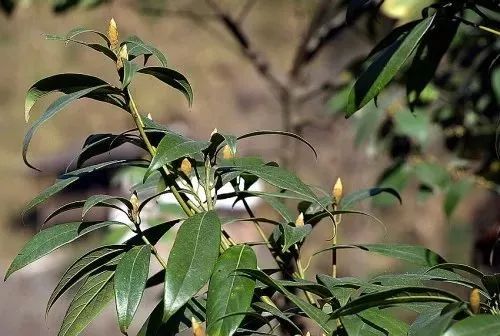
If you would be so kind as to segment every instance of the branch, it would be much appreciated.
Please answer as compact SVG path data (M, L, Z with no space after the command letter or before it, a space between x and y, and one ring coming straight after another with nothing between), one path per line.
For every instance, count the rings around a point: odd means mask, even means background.
M286 88L284 84L279 81L276 75L271 71L270 64L261 54L256 51L248 37L245 33L240 25L240 23L233 18L221 8L212 0L206 0L207 5L212 9L222 25L223 25L239 45L243 54L250 62L257 71L272 87L279 96Z

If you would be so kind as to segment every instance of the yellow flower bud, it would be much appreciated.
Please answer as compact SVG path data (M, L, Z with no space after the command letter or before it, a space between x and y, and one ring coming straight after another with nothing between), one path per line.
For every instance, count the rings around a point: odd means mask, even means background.
M210 136L211 138L214 134L218 133L218 132L217 128L213 128L215 129L211 132Z
M308 331L305 336L311 336L310 332Z
M206 336L206 335L201 323L197 321L193 316L191 319L193 332L193 336Z
M147 117L149 120L153 120L151 113L148 113Z
M131 196L130 198L130 202L132 206L131 213L132 218L135 223L139 222L138 221L139 209L140 203L136 192L134 192Z
M474 288L470 293L470 298L469 296L470 302L470 306L471 310L474 314L478 314L480 310L480 294L478 289L476 288Z
M180 169L186 176L190 176L190 175L192 171L192 166L190 161L186 158L185 157L181 163Z
M226 159L231 159L235 157L235 153L233 153L232 149L228 146L230 145L225 145L223 149L223 158Z
M117 60L117 68L120 69L123 67L123 60L128 60L128 53L127 46L125 43L120 49L119 54Z
M301 227L304 226L304 216L302 212L301 212L297 218L295 222L295 226L297 227Z
M110 21L108 29L108 38L110 42L110 46L111 50L117 53L119 48L119 38L117 26L115 21L113 17Z
M338 203L342 197L343 193L343 187L342 182L340 178L338 178L334 186L332 191L332 195L334 199L335 202Z

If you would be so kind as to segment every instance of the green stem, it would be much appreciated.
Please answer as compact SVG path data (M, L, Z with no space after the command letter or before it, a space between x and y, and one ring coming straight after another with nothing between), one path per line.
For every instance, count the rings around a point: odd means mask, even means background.
M128 99L129 103L129 109L131 114L138 129L139 133L141 137L145 143L148 151L153 158L156 153L156 149L150 142L144 129L144 124L131 94L127 87L126 95ZM192 216L194 213L193 211L182 197L174 184L166 180L166 181L174 196L183 210L188 216ZM166 166L163 166L162 168L167 176L170 174Z

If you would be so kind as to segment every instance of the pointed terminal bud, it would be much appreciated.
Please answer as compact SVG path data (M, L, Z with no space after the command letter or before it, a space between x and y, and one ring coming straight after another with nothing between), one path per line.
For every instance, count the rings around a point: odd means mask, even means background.
M193 336L206 336L206 335L201 323L197 321L193 316L191 319L193 334Z
M132 206L131 213L132 218L135 224L136 223L138 222L139 209L140 203L136 192L135 192L131 195L130 200L130 202Z
M470 302L470 306L471 310L474 314L478 314L480 311L480 294L478 289L476 288L474 288L470 293L470 298L469 296Z
M128 60L128 51L127 46L125 43L120 49L119 54L117 60L117 68L120 69L123 67L123 60Z
M211 138L214 134L218 133L218 132L217 128L213 128L215 129L211 132L210 136Z
M119 37L118 32L117 25L113 17L110 21L108 29L108 38L110 42L110 49L116 53L118 52L119 46Z
M334 186L332 191L332 195L334 199L334 200L337 204L341 200L343 193L343 187L342 183L341 178L338 178Z
M305 336L311 336L310 332L308 331Z
M147 117L149 120L153 120L151 113L148 113Z
M190 176L190 175L192 171L192 165L190 161L186 158L185 157L181 163L180 169L186 176Z
M235 157L235 153L233 153L232 149L228 146L230 145L225 145L223 149L223 158L226 159L231 159Z
M301 212L297 218L295 222L295 226L298 227L303 227L304 225L304 216L302 212Z

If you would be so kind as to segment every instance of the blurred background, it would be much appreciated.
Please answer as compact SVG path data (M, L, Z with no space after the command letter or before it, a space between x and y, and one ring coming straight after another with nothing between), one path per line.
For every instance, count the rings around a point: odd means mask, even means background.
M43 172L37 172L26 167L21 158L22 141L26 127L23 114L25 91L38 79L61 72L88 73L117 84L115 66L88 48L44 39L44 33L63 35L72 28L81 26L106 32L111 16L116 20L121 37L135 34L164 52L171 66L188 77L194 90L194 105L189 109L182 96L150 79L138 77L132 88L141 111L175 130L197 139L207 139L214 128L224 133L239 134L261 129L276 129L297 132L318 150L318 159L304 146L273 137L241 142L241 155L262 155L269 160L277 160L296 172L305 182L329 191L338 177L342 178L345 193L378 185L392 186L402 192L402 206L383 197L363 204L360 209L378 217L386 227L361 217L344 216L339 233L341 243L395 242L424 244L451 261L486 266L497 236L500 202L497 195L500 166L495 147L500 87L500 75L494 64L500 48L498 38L468 27L460 28L448 54L443 57L433 82L429 84L413 112L407 107L402 75L379 97L378 106L370 104L350 119L343 118L346 95L367 54L393 28L417 17L424 6L433 1L372 1L346 24L346 1L323 0L175 1L146 0L82 1L2 0L3 13L0 17L0 75L1 147L0 175L1 271L5 271L18 250L39 229L44 218L63 201L84 199L88 195L98 193L126 193L123 187L134 172L115 172L84 182L25 216L21 215L24 205L57 177L78 151L89 133L119 133L133 126L129 116L110 107L83 100L42 127L33 140L28 157ZM102 241L116 239L115 232L91 236L73 247L65 248L19 272L0 287L0 324L4 335L56 335L68 301L63 298L45 320L45 304L60 275L81 252ZM365 275L401 269L402 265L354 251L345 251L339 255L339 275ZM86 335L120 335L111 308L86 331ZM317 226L305 248L306 256L328 245L330 227L326 224ZM147 293L135 325L136 329L155 304L159 289ZM328 271L328 258L313 258L309 276ZM38 104L33 113L36 117L50 102L50 98ZM243 227L243 233L253 238L253 233ZM136 155L125 150L115 155ZM472 14L470 20L482 20Z

